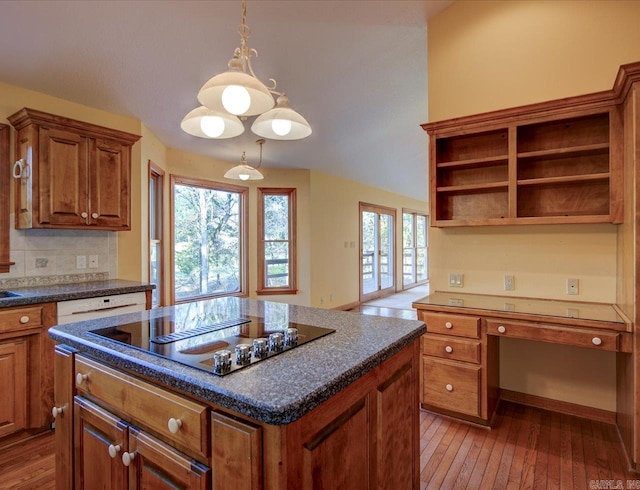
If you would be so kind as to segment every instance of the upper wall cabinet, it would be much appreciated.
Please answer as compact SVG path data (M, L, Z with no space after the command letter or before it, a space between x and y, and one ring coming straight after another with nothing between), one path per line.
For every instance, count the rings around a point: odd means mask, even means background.
M17 131L16 142L16 162L13 167L13 175L16 180L15 191L16 228L62 228L75 229L130 230L131 214L131 147L141 137L131 134L26 108L7 118Z
M592 94L421 125L430 136L430 187L431 225L435 227L563 223L621 223L623 216L623 128L620 103L624 91L628 89L628 74L637 72L640 64L622 66L613 90Z

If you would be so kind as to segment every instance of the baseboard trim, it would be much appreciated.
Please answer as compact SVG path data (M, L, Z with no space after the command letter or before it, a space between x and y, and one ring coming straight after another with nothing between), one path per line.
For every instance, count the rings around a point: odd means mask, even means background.
M616 413L609 411L572 403L509 390L500 388L500 399L534 407L598 421L611 424L616 425Z
M332 308L334 310L338 310L345 311L359 306L362 304L358 301L354 302L339 306Z

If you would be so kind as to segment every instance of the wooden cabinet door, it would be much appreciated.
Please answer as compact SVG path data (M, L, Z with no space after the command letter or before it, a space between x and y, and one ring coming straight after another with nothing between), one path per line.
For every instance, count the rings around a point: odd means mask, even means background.
M88 139L73 132L42 127L39 131L38 206L37 214L39 225L74 226L87 225L88 208L87 153Z
M3 400L0 404L0 437L13 433L26 427L27 401L28 388L27 381L27 354L26 341L22 338L0 344L0 385L2 389L2 396Z
M123 464L122 455L128 449L127 444L128 426L122 421L109 412L94 404L80 397L75 396L74 401L74 440L74 457L75 489L79 490L83 489L92 490L96 489L115 490L127 488L127 467Z
M178 488L188 490L209 490L211 486L211 470L207 467L198 462L188 458L181 453L146 433L134 427L130 427L129 448L129 453L131 460L129 478L129 482L131 490L152 490L174 489Z
M90 140L89 157L90 209L89 224L104 227L112 227L118 229L130 229L130 211L129 207L130 199L130 148L114 141L103 139L94 139Z

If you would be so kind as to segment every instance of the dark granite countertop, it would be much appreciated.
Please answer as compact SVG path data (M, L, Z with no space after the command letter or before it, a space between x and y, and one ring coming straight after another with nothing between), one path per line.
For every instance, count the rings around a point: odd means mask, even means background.
M16 288L11 288L7 290L11 293L16 293L18 296L0 297L0 308L50 302L56 302L68 300L88 298L108 295L129 293L150 290L154 288L152 284L126 280L120 280L110 280L74 283L68 284L60 284L34 287Z
M257 420L276 425L288 424L298 419L420 337L426 330L423 322L306 307L230 297L192 303L53 327L49 331L50 336L57 342L77 349L83 353L113 366L230 409ZM88 334L93 330L170 315L175 320L187 321L217 312L232 312L236 314L265 318L276 316L304 324L334 328L336 332L222 377L135 349L128 346Z

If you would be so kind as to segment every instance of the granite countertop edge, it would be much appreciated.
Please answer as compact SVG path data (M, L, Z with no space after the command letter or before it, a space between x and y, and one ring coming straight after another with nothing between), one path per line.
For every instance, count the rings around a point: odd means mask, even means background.
M8 290L21 295L19 296L3 298L0 301L0 309L4 308L42 303L55 302L119 294L142 292L156 288L153 284L124 280L108 280L104 281L96 281L45 286L17 288L9 288Z
M313 391L286 405L268 406L258 403L254 400L229 393L220 387L205 383L198 378L196 369L182 367L180 372L166 368L175 362L167 360L149 362L136 356L135 350L130 349L130 353L115 350L80 337L53 329L48 330L50 337L57 342L78 350L112 366L161 384L169 388L188 394L242 414L262 422L273 425L285 425L296 421L352 383L418 339L427 330L424 325L398 339L361 362L328 381ZM188 376L190 371L194 371L194 376Z

